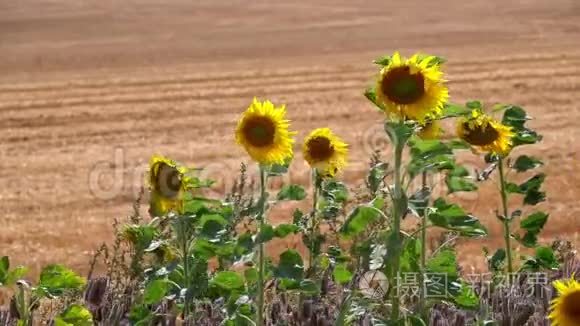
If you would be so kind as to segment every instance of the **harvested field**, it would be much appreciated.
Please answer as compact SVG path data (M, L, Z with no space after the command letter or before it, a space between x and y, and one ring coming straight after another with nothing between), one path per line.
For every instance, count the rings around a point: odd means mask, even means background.
M44 264L59 261L85 272L90 254L101 242L110 240L113 219L129 215L150 155L158 152L189 164L203 167L226 188L245 156L232 139L236 118L255 96L286 104L300 141L312 127L329 126L351 144L351 164L344 177L348 182L360 179L373 148L385 145L378 114L362 95L362 91L372 80L374 58L397 49L409 54L420 50L448 58L447 71L455 103L477 98L489 103L513 103L523 106L536 118L531 125L545 136L543 143L525 150L545 158L549 200L541 206L552 214L541 241L567 237L580 245L579 168L580 104L580 2L576 0L528 0L507 2L498 0L393 1L240 1L130 0L126 1L25 0L0 2L0 222L0 252L36 271ZM460 247L464 265L482 269L483 262L470 257L479 256L482 245L497 246L501 244L500 225L494 220L499 199L493 183L483 185L478 197L460 197L491 228L491 239L479 242L473 241ZM306 165L297 157L289 179L306 184L308 176ZM290 219L282 210L272 217L277 220ZM465 155L467 162L477 162L476 158Z

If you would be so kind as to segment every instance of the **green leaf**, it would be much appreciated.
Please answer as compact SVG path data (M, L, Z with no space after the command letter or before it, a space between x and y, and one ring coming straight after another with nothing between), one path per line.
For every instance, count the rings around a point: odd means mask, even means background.
M278 200L289 200L298 201L302 200L307 197L306 196L306 192L301 186L292 184L293 185L289 185L283 186L283 188L278 192L277 197Z
M400 145L406 143L413 134L414 129L409 125L405 123L397 122L387 121L384 126L385 130L391 141L395 146Z
M539 247L537 248L536 249L536 258L541 265L542 266L549 269L557 269L559 266L557 259L552 248L548 247Z
M280 176L288 172L289 167L293 159L293 157L292 156L287 158L283 164L274 164L268 168L268 176Z
M443 118L459 117L464 116L471 113L471 109L468 108L457 104L447 103L443 108L443 110L442 114Z
M411 151L411 155L415 158L425 160L441 155L448 154L452 154L451 148L444 143L438 140L423 140L415 136L409 144Z
M340 231L342 235L349 237L355 236L366 230L369 225L376 222L380 219L380 212L375 208L371 206L367 205L360 205L353 210L346 219Z
M512 143L514 147L526 144L533 144L541 140L542 136L538 134L534 131L525 127L525 123L530 119L527 115L526 111L520 107L511 105L507 105L504 114L502 121L503 124L511 127L515 133L515 135L512 139Z
M388 167L388 163L381 162L376 164L370 168L366 180L370 190L373 195L380 190L382 184L387 173Z
M153 319L153 314L149 308L145 305L137 305L132 307L129 316L129 320L131 321L131 325L138 326L146 326L150 325Z
M245 284L244 279L241 275L236 272L232 271L220 271L211 279L211 283L223 289L230 291L240 290L244 288Z
M526 111L520 107L508 105L503 117L502 122L505 125L511 126L517 130L523 129L526 122L531 119L527 115Z
M244 271L244 276L248 284L254 284L258 281L258 277L259 277L257 269L253 267L249 268Z
M466 107L472 110L477 109L482 109L483 107L481 102L476 100L472 100L474 101L469 101L466 103Z
M352 280L353 274L350 272L345 264L339 264L337 265L336 265L333 271L333 276L336 282L340 284L346 284Z
M490 269L493 271L499 271L503 270L507 256L506 250L502 248L499 248L489 260Z
M373 60L373 63L378 64L376 65L386 66L390 64L391 59L391 55L385 55Z
M374 88L375 87L370 87L365 90L364 95L368 100L376 105L377 105L376 98L376 92Z
M61 265L56 264L54 265L49 265L43 268L41 272L40 279L38 287L45 293L52 296L59 296L63 294L67 291L79 291L85 286L86 280L71 270Z
M137 251L142 251L149 247L151 243L158 235L158 231L156 227L152 225L141 225L133 224L131 225L124 225L122 233L124 239L128 241L134 246Z
M274 231L274 235L279 238L284 238L290 234L294 234L298 232L300 229L299 227L293 224L281 224L277 226L276 227Z
M453 169L446 175L446 183L448 190L449 194L462 191L473 191L478 189L477 185L473 182L469 172L466 168L460 165L455 165Z
M545 192L539 191L545 179L545 175L543 172L532 177L523 183L518 186L512 183L506 183L506 191L509 193L514 193L523 194L524 198L523 203L527 205L535 205L545 200Z
M6 285L10 285L15 284L18 280L22 279L27 273L28 271L27 267L19 266L15 268L11 270L10 270L4 284ZM2 286L2 282L0 282L0 286Z
M401 254L400 263L400 271L403 273L416 273L420 272L420 263L419 261L421 253L421 242L417 239L413 238L409 238L404 241L404 246Z
M159 303L164 298L167 293L169 286L167 280L163 279L159 279L151 282L147 285L144 291L143 299L145 304L152 304Z
M226 219L222 216L218 214L205 214L200 218L199 224L201 227L201 234L207 237L212 238L216 237L220 232L223 232L228 223Z
M310 295L317 295L321 292L318 286L314 281L309 279L305 279L300 282L300 291L305 294Z
M325 199L333 202L337 202L342 203L347 201L348 197L348 190L345 184L335 180L331 179L329 180L324 180L322 184L322 195Z
M513 166L514 169L518 172L524 172L529 170L534 169L543 165L542 161L534 157L525 155L520 155L516 160Z
M426 277L425 284L427 295L432 295L445 296L449 294L453 296L457 295L460 290L458 283L459 274L456 254L453 248L449 247L445 247L439 251L427 261L426 268Z
M526 219L521 220L520 225L521 228L529 232L535 233L539 233L542 229L547 221L549 214L542 212L537 212L530 215Z
M459 276L458 267L455 251L450 248L445 248L440 250L437 254L429 259L426 266L429 271L435 273L445 274L448 278L455 279Z
M479 304L479 299L477 295L469 285L462 281L461 286L458 294L453 297L455 303L460 307L464 309L474 309L478 308Z
M555 270L559 268L559 264L557 259L554 253L552 248L543 246L536 248L534 257L528 257L523 266L522 265L522 270L527 271L538 271L542 269Z
M428 216L429 220L435 225L446 229L458 232L463 236L474 237L478 237L487 235L487 230L474 215L467 214L459 205L446 203L444 199L440 198L433 203L433 210Z
M6 280L7 280L8 275L10 266L9 258L8 256L4 256L0 258L0 286L8 285Z
M73 304L55 318L54 323L55 326L93 326L93 319L92 315L90 311L84 307L78 304Z
M274 238L275 234L274 227L268 224L264 224L259 231L259 232L256 239L256 243L265 243L269 241Z
M304 269L302 257L300 255L296 250L288 249L281 254L278 266L275 270L276 277L298 281L302 280L304 273Z

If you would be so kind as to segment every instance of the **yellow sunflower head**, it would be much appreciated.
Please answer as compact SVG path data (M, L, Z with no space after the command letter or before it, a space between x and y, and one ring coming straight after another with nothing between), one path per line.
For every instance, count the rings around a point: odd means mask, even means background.
M424 56L417 54L408 59L395 52L390 59L387 65L382 68L378 77L375 89L377 102L384 108L390 119L400 120L411 119L423 122L429 116L437 116L441 114L443 105L447 102L449 95L440 65L435 56Z
M565 280L556 280L553 284L559 295L552 301L549 318L554 326L575 326L580 325L580 283L572 278Z
M348 152L348 145L338 137L328 128L319 128L314 130L308 135L303 144L303 154L305 159L312 168L317 170L322 175L332 177L346 166L346 159Z
M441 124L439 120L430 120L421 125L419 130L417 134L418 137L423 140L431 140L438 139L442 136L444 132L441 126Z
M155 216L162 216L175 209L179 209L182 198L185 191L185 177L186 169L178 165L173 161L167 158L155 154L150 160L149 169L149 184L151 192L150 205L150 213Z
M261 164L267 165L276 164L283 164L287 158L293 157L293 141L292 136L296 133L289 131L289 121L285 119L286 110L284 106L276 107L269 101L259 102L255 97L252 103L242 116L238 122L236 130L236 139L237 143L243 146L252 159Z
M502 156L506 156L510 152L512 144L512 139L515 134L512 131L511 127L504 125L476 109L472 111L471 115L463 118L459 119L457 126L457 135L462 139L480 151Z

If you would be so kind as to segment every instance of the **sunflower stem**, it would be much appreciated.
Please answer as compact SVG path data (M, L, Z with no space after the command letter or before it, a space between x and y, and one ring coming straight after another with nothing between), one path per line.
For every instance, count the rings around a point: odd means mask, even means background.
M264 280L264 244L261 240L259 244L258 271L258 301L257 326L264 326ZM259 220L259 233L263 232L263 229L265 225L265 217L266 193L266 169L260 165L260 185L261 191L260 196L258 220Z
M405 144L405 142L395 136L393 138L395 146L394 153L394 179L393 202L393 229L392 229L395 241L391 245L393 256L393 272L392 279L396 281L399 275L400 265L401 240L400 235L402 215L404 214L403 207L406 206L404 195L402 189L401 171L402 159L402 154ZM400 299L398 295L398 291L394 291L392 298L392 321L399 321L400 309ZM396 284L394 281L391 284Z
M321 185L321 181L316 169L312 169L313 183L314 183L313 200L311 218L310 242L309 255L309 275L311 276L315 275L314 257L315 257L314 249L316 244L317 231L318 225L317 216L317 212L318 198L320 190Z
M511 239L510 224L511 220L508 216L509 212L508 211L507 197L506 184L504 169L504 162L502 157L500 155L499 159L498 164L500 178L501 194L503 213L504 241L505 239L506 250L508 265L508 272L509 274L513 273L513 268L511 248Z
M429 198L427 198L426 204L422 214L421 223L421 246L420 269L421 267L420 282L421 286L420 291L419 308L420 314L424 317L425 302L425 298L426 294L424 290L426 270L426 256L427 252L426 249L426 245L427 213L427 207L429 203ZM427 171L422 171L422 191L426 191L428 189L427 180Z
M191 312L190 310L191 306L189 293L188 293L191 286L191 281L189 267L189 244L187 232L186 233L187 224L184 217L178 214L179 222L180 235L181 241L182 259L184 274L184 281L186 289L186 293L184 299L184 318L186 321L189 317Z

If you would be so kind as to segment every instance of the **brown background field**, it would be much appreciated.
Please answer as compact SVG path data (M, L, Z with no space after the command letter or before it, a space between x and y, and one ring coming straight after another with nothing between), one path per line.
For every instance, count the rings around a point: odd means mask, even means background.
M232 130L239 114L255 96L272 99L276 103L286 103L299 141L314 127L329 126L351 143L351 165L343 177L354 187L362 175L369 155L376 146L385 146L378 114L361 94L372 79L375 68L370 62L377 56L398 49L407 55L420 50L448 58L447 74L454 102L478 98L488 103L509 102L525 106L536 119L531 124L546 136L542 144L528 149L531 154L541 155L546 161L548 203L541 205L551 213L551 221L541 239L568 238L579 244L577 233L580 229L578 142L580 106L580 0L365 1L345 0L275 1L153 0L0 0L0 253L35 269L49 262L63 262L85 272L90 254L101 242L110 240L112 219L128 216L151 153L162 153L189 164L208 167L207 173L224 181L219 185L226 188L242 160L248 160L233 142ZM482 268L481 247L500 245L501 233L493 215L499 201L493 183L483 185L479 196L467 195L459 198L490 227L491 240L464 243L459 248L465 265ZM295 182L307 182L308 171L298 156L289 179ZM281 209L272 217L276 222L288 219L288 210ZM476 158L466 153L465 160L481 167Z

